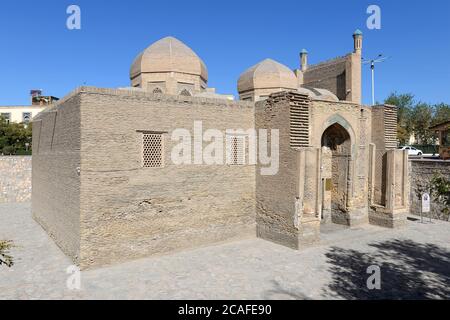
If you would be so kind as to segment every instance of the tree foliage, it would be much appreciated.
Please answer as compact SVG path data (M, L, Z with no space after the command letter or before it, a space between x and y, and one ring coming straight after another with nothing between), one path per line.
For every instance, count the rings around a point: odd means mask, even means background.
M413 126L413 130L416 140L420 141L420 144L433 144L435 136L434 132L430 131L429 129L431 126L433 119L433 110L431 106L425 103L418 103L414 108L411 113L411 121Z
M450 213L450 180L449 180L445 177L441 175L435 175L431 181L430 186L431 191L434 197L440 202L444 205L443 213L446 214Z
M435 132L428 129L437 124L450 120L450 105L443 103L434 105L423 102L417 102L412 93L400 94L394 92L388 96L384 103L388 104L398 106L398 139L402 145L408 144L411 136L413 135L420 144L433 144L437 138Z
M32 134L32 127L31 123L27 125L20 123L22 124L8 122L2 117L0 115L0 154L9 155L13 155L24 152L27 150L31 150Z
M442 103L441 103L434 106L434 116L433 120L432 125L436 125L444 122L450 120L450 105Z

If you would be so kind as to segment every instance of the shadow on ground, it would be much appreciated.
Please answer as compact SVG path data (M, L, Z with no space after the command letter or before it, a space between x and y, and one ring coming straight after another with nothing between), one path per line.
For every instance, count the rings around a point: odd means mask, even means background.
M373 243L369 245L374 251L367 253L354 250L333 247L326 254L327 262L330 266L329 270L332 274L332 279L329 285L324 290L324 296L348 299L391 299L395 300L402 299L450 299L450 251L435 245L418 243L410 240L389 240L391 241ZM372 275L367 273L367 268L372 265L378 265L381 270L381 290L368 290L367 285L367 279Z
M277 281L273 280L272 282L271 280L272 285L272 289L265 292L263 299L268 300L310 300L309 297L298 291L286 288Z

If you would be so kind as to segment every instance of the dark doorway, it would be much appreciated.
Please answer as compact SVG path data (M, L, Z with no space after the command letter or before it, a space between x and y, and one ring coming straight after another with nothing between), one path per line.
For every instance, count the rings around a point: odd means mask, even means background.
M331 221L340 224L345 224L345 216L342 214L347 212L347 205L348 189L347 187L349 175L349 162L351 158L351 139L347 130L337 122L324 131L322 138L322 147L328 147L327 152L324 152L323 161L323 167L324 169L323 176L326 177L328 187L323 189L323 210L323 220L326 210L331 216Z

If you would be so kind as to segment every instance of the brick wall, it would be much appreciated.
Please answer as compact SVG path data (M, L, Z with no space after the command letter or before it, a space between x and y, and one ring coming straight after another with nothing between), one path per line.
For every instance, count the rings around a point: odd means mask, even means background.
M351 101L355 103L361 104L361 55L356 53L352 53L342 57L340 57L314 65L309 66L303 73L300 78L303 85L308 87L321 88L326 89L332 92L342 101Z
M310 66L304 73L304 85L310 87L327 89L336 95L341 100L347 100L347 77L349 77L347 67L348 69L348 62L349 56L340 58L315 65Z
M250 165L240 166L216 165L174 165L171 161L171 150L180 142L170 140L173 129L187 129L193 134L194 121L202 121L204 132L209 129L217 129L223 132L228 129L254 129L254 109L251 103L191 97L157 96L147 93L101 89L90 89L81 93L81 246L81 265L86 268L141 257L194 247L237 238L255 236L254 198L255 188L255 167ZM151 131L164 132L164 157L166 161L164 168L142 168L141 157L142 143L140 131ZM203 147L210 143L204 142Z
M257 205L256 210L257 232L259 237L294 248L298 248L298 232L295 228L294 222L296 197L298 196L298 182L299 178L298 152L291 148L290 137L290 104L288 98L283 98L278 101L271 99L256 103L256 127L264 129L279 130L279 157L280 161L278 174L274 175L261 175L261 164L258 165L256 175L256 184L257 188L256 197Z
M80 214L80 178L77 170L80 166L80 96L73 95L41 113L33 120L33 137L32 184L33 188L32 199L32 211L33 217L47 232L55 241L62 250L77 263L79 256L80 230L79 226Z
M268 100L256 103L256 110L255 115L257 128L279 130L279 172L275 175L263 175L260 170L265 166L258 164L256 174L256 210L257 234L261 238L293 248L297 249L303 244L318 241L319 235L318 204L317 198L318 194L318 181L317 176L320 165L319 149L308 147L310 141L309 132L302 138L303 142L299 144L293 143L292 135L299 132L299 121L298 105L304 108L301 122L307 125L309 124L310 101L306 96L290 93L281 93L272 95Z
M420 215L421 211L421 195L425 192L429 192L429 183L435 174L442 175L450 180L450 161L445 161L415 160L410 162L410 172L411 184L410 193L411 205L410 212L416 215ZM450 221L450 216L442 213L443 205L436 201L433 197L431 200L431 216L435 219ZM424 216L429 216L429 214L424 214Z
M145 92L81 87L45 111L34 122L33 142L35 147L33 158L33 216L54 239L59 246L83 268L104 265L116 262L238 238L255 236L255 166L201 165L175 165L170 161L172 148L179 141L171 141L172 129L183 128L193 131L194 121L203 121L203 133L207 130L248 129L254 128L254 107L252 103L202 98L155 95ZM142 168L142 130L164 132L166 164L164 168ZM203 147L210 143L204 142Z
M31 199L31 157L27 156L0 156L0 203L18 203L29 202Z

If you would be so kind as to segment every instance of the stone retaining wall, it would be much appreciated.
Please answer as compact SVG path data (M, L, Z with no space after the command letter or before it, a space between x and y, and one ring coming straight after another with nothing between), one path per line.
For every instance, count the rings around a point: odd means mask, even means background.
M425 192L429 192L429 184L435 174L442 175L449 179L450 179L450 161L428 160L412 160L410 165L411 183L411 188L410 192L411 204L410 212L415 215L420 215L421 211L421 195ZM444 205L439 203L436 199L432 198L431 201L431 217L435 219L450 221L449 214L444 214L441 209L444 209ZM423 215L428 217L429 213Z
M29 202L31 199L31 156L0 156L0 203L18 203Z

